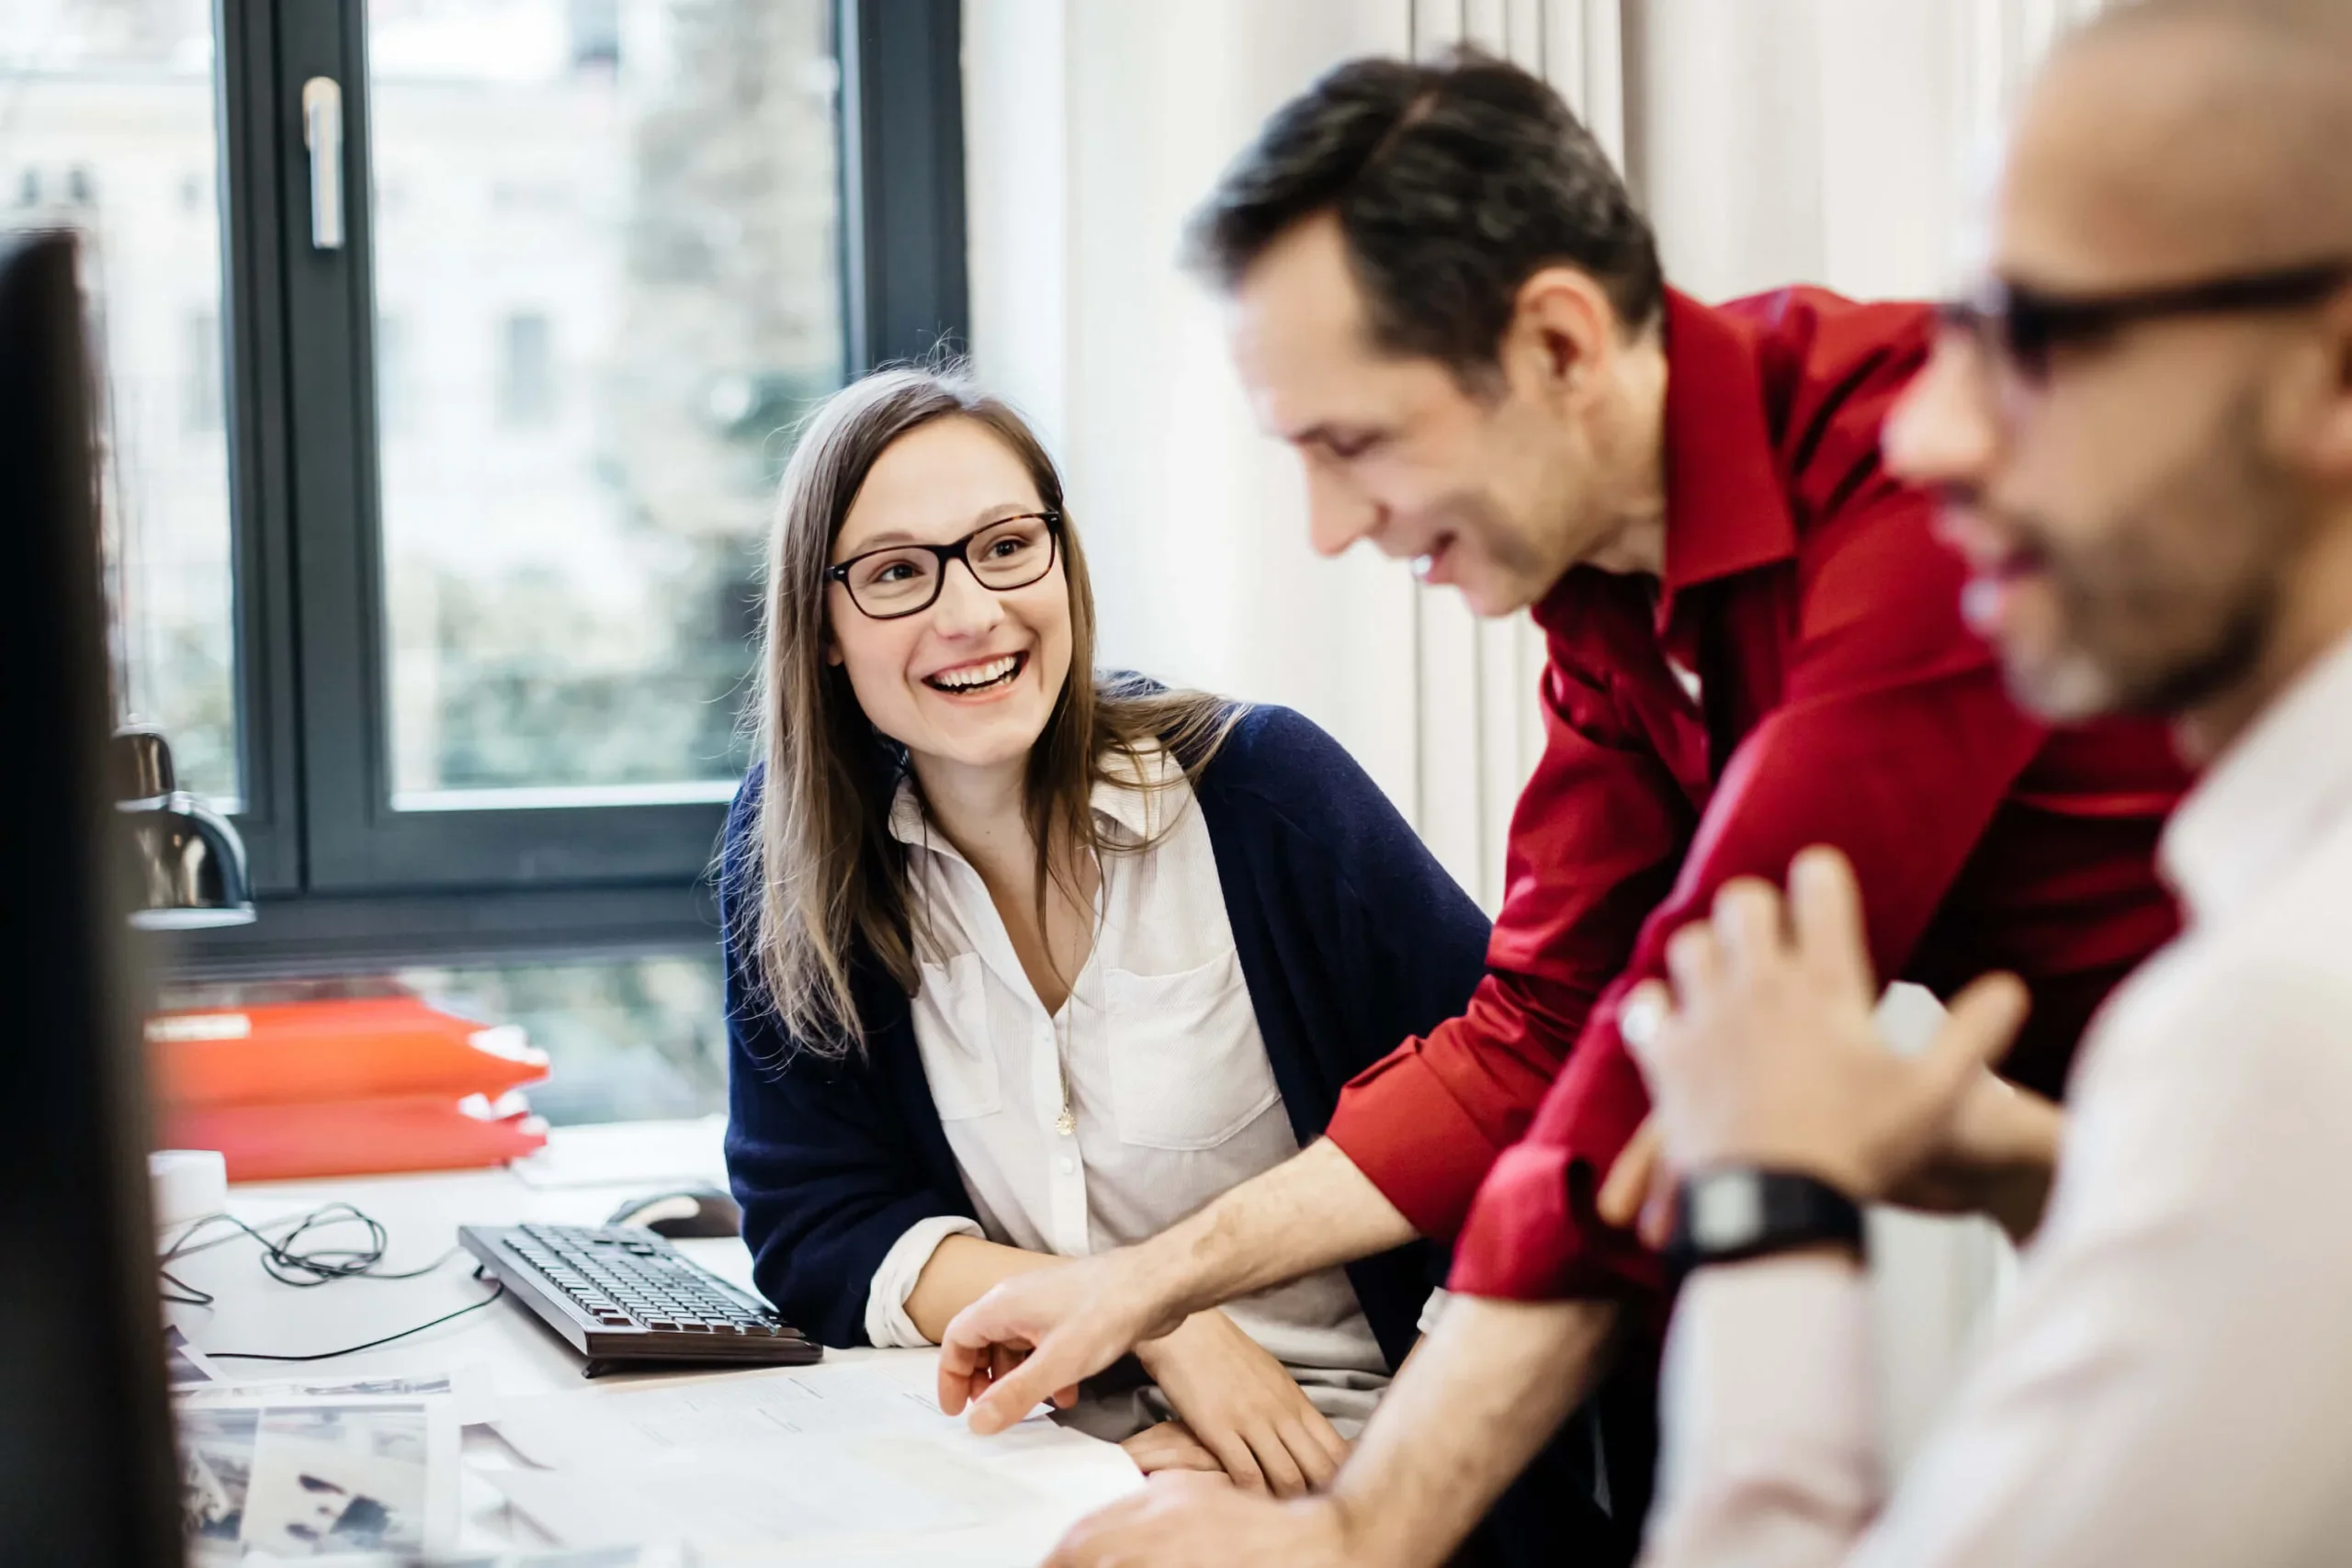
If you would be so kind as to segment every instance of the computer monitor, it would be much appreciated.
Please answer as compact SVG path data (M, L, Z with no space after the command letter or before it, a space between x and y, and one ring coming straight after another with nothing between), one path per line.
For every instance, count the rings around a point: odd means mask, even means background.
M0 237L0 1563L162 1565L183 1559L147 1187L138 997L105 759L110 719L92 439L93 371L82 322L75 243L65 234Z

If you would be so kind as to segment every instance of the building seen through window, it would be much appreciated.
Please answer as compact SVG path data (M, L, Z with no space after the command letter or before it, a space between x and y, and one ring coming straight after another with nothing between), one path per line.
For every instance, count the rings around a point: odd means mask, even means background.
M354 229L373 281L376 445L388 766L394 806L410 808L720 799L741 771L738 723L749 665L760 539L794 419L843 375L837 76L828 0L368 0L368 83L349 103L367 117L368 223ZM7 0L0 6L0 226L82 229L104 358L105 475L126 708L170 731L186 782L234 807L241 793L228 310L223 299L216 21L209 0Z
M393 804L411 809L724 798L743 766L738 731L756 609L758 552L793 419L841 379L843 355L831 8L824 0L373 0L368 9L379 458Z
M6 0L0 6L0 230L70 227L85 235L85 274L103 368L102 482L124 705L130 716L161 724L170 732L183 781L231 806L240 796L229 441L223 419L226 367L213 13L209 0Z
M175 1010L221 1010L342 998L411 994L443 1010L486 1024L517 1024L550 1058L550 1077L526 1091L532 1110L556 1124L705 1116L726 1109L726 1046L722 965L715 950L708 953L403 968L332 977L234 982L181 982L166 988L161 1005Z

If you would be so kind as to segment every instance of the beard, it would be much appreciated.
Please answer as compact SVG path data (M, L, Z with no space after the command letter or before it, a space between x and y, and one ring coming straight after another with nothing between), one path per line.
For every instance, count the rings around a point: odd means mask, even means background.
M1513 614L1540 601L1566 569L1554 561L1525 524L1498 499L1484 491L1463 491L1447 498L1430 513L1441 531L1453 540L1457 558L1455 584L1475 613L1486 618Z
M2031 517L2011 520L2017 536L2042 554L2057 605L2057 646L2043 660L2007 659L2008 680L2020 702L2052 721L2068 722L2109 715L2169 717L2191 712L2247 685L2264 664L2290 564L2311 526L2310 499L2262 447L2256 400L2250 389L2230 404L2209 443L2144 488L2086 544L2067 544L2069 534Z

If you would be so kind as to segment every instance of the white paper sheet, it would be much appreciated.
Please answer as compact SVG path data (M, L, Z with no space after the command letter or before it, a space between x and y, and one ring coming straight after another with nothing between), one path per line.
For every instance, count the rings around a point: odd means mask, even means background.
M702 1557L683 1545L666 1544L654 1546L594 1549L578 1551L573 1549L462 1551L425 1556L375 1554L334 1557L335 1568L709 1568ZM748 1568L748 1564L734 1564L729 1568Z
M928 1360L790 1370L516 1402L493 1423L520 1455L542 1468L478 1472L539 1528L568 1547L675 1539L729 1552L725 1562L1034 1562L1074 1520L1143 1484L1123 1450L1038 1418L997 1438L978 1438L934 1405Z
M919 1435L959 1431L960 1423L939 1413L928 1360L915 1366L854 1363L749 1372L692 1382L582 1393L509 1402L491 1423L516 1450L534 1464L555 1469L598 1465L618 1451L646 1459L672 1450L741 1450L787 1437L902 1432Z
M901 1437L778 1438L749 1452L673 1450L651 1463L633 1467L621 1462L562 1471L514 1470L490 1473L489 1479L539 1527L570 1547L617 1544L684 1533L695 1541L770 1542L867 1534L880 1528L918 1535L982 1524L991 1512L991 1477L917 1438ZM1025 1506L1036 1500L1024 1493L1014 1501Z

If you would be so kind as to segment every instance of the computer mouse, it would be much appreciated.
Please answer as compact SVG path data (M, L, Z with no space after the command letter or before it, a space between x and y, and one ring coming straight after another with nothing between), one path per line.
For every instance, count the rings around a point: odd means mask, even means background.
M668 1238L732 1237L741 1234L741 1212L739 1204L728 1194L710 1187L672 1190L623 1202L606 1220L608 1225L639 1225Z

